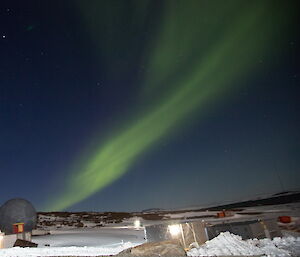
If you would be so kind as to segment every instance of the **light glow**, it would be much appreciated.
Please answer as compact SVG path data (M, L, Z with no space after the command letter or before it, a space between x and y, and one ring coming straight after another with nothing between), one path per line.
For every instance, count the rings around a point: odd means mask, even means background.
M134 228L136 229L140 229L141 227L141 221L138 219L137 218L134 222Z
M0 229L0 249L3 248L3 243L4 235L3 231L2 233Z
M172 237L176 237L180 234L181 230L181 226L178 224L172 224L174 225L170 225L169 224L168 229Z

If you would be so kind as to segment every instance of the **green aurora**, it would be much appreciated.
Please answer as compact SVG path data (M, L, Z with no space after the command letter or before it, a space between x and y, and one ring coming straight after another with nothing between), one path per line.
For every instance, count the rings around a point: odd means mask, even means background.
M215 2L198 1L166 1L160 17L160 27L152 34L156 34L145 48L144 57L146 61L146 71L143 76L142 88L138 95L140 99L138 110L122 123L122 129L116 129L87 157L82 158L69 173L65 180L65 190L47 206L49 210L63 210L87 198L111 184L129 171L132 165L137 162L139 158L154 148L157 143L173 136L184 127L188 127L193 119L199 119L223 100L229 97L234 91L239 89L238 81L246 77L251 73L259 70L259 61L268 55L272 55L268 48L276 36L275 29L279 30L284 27L281 20L284 15L274 3L266 1L247 2L241 1ZM142 28L147 12L147 3L136 7L135 23ZM83 13L87 14L93 10L97 10L96 6L83 6ZM92 34L98 34L94 26ZM105 51L109 54L109 49Z

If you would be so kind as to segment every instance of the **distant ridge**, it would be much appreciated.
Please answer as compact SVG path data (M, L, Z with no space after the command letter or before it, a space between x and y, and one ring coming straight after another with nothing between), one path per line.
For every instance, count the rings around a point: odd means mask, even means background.
M145 213L151 213L162 212L166 210L159 208L150 208L148 209L143 210L140 212Z
M285 192L277 193L267 198L253 200L249 200L240 202L233 203L211 207L200 209L202 210L219 211L217 210L229 209L247 207L252 207L266 205L274 205L292 203L296 202L300 202L300 193L299 191L293 192Z

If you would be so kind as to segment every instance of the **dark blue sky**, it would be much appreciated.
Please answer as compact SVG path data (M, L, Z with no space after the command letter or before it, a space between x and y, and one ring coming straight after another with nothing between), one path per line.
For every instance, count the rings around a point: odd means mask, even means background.
M107 136L114 127L123 127L124 114L134 112L140 90L145 66L143 54L161 26L161 17L165 7L160 1L152 1L144 13L143 25L133 22L138 14L132 11L136 1L103 1L98 10L90 14L90 19L99 24L98 39L94 39L84 13L89 7L85 1L50 1L2 1L0 5L0 136L1 204L10 198L22 197L32 201L38 210L50 196L63 187L70 168L87 148L94 144L95 135L101 139ZM258 62L259 69L237 80L238 88L203 115L195 115L171 137L161 141L132 165L129 171L117 181L85 200L73 206L70 210L139 210L158 207L170 208L218 203L243 199L270 193L300 189L299 155L300 151L299 92L299 46L298 19L294 12L298 7L298 1L273 1L275 5L287 10L284 28L279 28L268 48L269 54ZM215 13L208 15L212 20L217 18ZM237 5L233 11L237 12L241 8ZM220 2L214 2L217 9Z

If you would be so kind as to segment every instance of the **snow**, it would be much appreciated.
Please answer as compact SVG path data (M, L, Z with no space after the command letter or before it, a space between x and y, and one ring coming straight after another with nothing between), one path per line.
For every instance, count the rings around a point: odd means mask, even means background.
M85 229L69 231L60 231L53 235L41 236L35 237L33 241L37 242L41 245L37 248L22 248L16 247L8 249L0 249L0 257L39 257L54 256L89 256L112 255L116 254L123 250L140 244L144 242L142 235L143 231L139 231L121 228L104 228L97 230ZM214 238L198 248L194 248L187 252L188 256L256 256L279 257L293 257L300 256L300 237L288 237L269 239L257 239L243 240L240 236L232 234L229 232L225 232ZM50 247L43 246L44 243L50 243Z
M128 242L116 246L106 247L59 247L37 248L23 248L17 247L6 249L0 249L0 257L22 257L55 256L90 256L109 255L113 255L118 253L125 249L135 246L135 244Z
M209 215L214 216L218 213L216 211L214 212L211 211L211 212L189 211L188 212L184 212L176 213L165 214L166 217L173 219L179 219L199 217Z
M77 256L89 256L112 255L116 254L125 249L141 244L145 242L143 229L138 230L134 227L134 223L138 218L144 226L162 223L160 219L154 220L144 219L140 216L133 216L129 218L124 218L119 224L113 219L106 220L107 214L91 213L84 215L77 213L64 217L60 217L53 214L45 215L39 214L40 225L32 237L32 241L39 244L38 248L20 248L0 249L0 257L12 257ZM252 207L237 211L234 216L222 218L222 221L229 220L237 220L270 217L276 218L281 215L288 215L293 217L293 222L288 224L280 224L284 237L280 238L268 239L253 239L245 241L239 236L225 232L196 249L192 249L188 252L188 256L232 256L236 255L245 256L252 256L256 255L260 256L277 257L293 257L300 256L300 237L299 229L300 219L299 215L300 207L299 203L281 205ZM181 220L198 217L205 221L210 222L217 220L215 211L198 211L194 210L171 213L165 213L162 215L163 219L176 219ZM83 224L84 227L78 227L79 222Z
M223 255L231 256L238 255L242 256L247 255L253 255L273 257L293 257L300 256L300 237L292 237L274 238L273 240L267 239L260 239L262 240L254 239L244 241L240 236L232 234L229 232L224 232L215 238L207 242L203 245L198 248L193 248L188 252L188 256L225 256Z
M143 230L136 230L127 228L119 227L102 227L104 228L92 229L85 228L81 229L77 229L59 230L50 231L51 235L37 236L32 238L32 241L42 247L46 245L50 245L50 247L64 247L75 246L102 247L106 247L112 245L118 245L124 242L130 242L135 245L144 243L145 242Z
M0 257L15 257L60 256L88 256L111 255L116 254L128 248L136 246L145 242L143 230L136 230L132 228L116 227L103 227L95 229L97 228L89 229L90 228L58 230L50 231L51 235L33 236L32 241L38 244L38 248L21 248L17 247L6 249L0 249Z
M215 238L211 240L206 242L204 245L197 249L193 249L188 252L188 256L207 256L230 255L260 255L264 253L257 247L253 245L249 244L245 241L242 240L240 236L234 235L228 232L224 232Z

